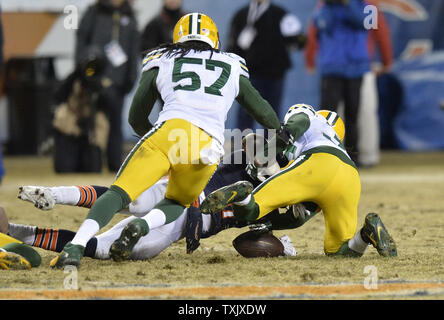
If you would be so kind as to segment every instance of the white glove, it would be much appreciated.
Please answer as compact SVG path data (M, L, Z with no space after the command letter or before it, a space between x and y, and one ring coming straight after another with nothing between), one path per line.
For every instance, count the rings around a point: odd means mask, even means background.
M283 236L278 239L280 240L284 247L284 256L296 256L297 254L297 253L294 247L293 247L291 239L286 235Z

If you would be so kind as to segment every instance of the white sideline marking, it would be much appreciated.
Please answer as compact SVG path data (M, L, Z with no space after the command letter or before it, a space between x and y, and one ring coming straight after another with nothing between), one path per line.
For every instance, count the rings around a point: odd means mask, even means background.
M360 174L361 180L364 183L383 183L381 182L388 183L419 183L423 182L438 183L444 183L444 174L432 174L434 173L426 174L422 173L418 174L414 174L402 173L398 174L394 173L366 173L364 174Z

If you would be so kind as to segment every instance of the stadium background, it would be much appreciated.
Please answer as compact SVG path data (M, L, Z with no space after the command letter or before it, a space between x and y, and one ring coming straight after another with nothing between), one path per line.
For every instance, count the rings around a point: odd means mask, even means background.
M444 129L444 79L443 75L444 63L444 6L442 0L375 0L386 15L391 31L395 58L395 63L391 73L380 78L378 82L380 97L380 118L381 144L383 148L415 150L434 150L444 148L444 140L442 136ZM59 80L64 78L73 68L72 57L75 40L75 30L67 30L62 26L68 13L63 13L63 9L70 5L75 5L81 17L84 10L94 0L79 0L61 1L42 0L37 2L30 0L3 0L2 4L5 38L5 59L14 56L53 56L56 75ZM302 102L318 106L319 98L319 74L310 75L305 72L303 52L293 52L291 56L293 67L287 75L281 114L285 112L286 108L296 102ZM249 1L228 0L220 1L198 0L184 0L184 11L199 11L209 14L218 26L223 47L226 40L230 20L236 11ZM306 29L317 0L292 1L275 0L273 1L297 15ZM156 14L161 6L162 0L136 0L134 3L140 30ZM8 107L4 97L0 101L0 141L7 142L9 137L7 117ZM227 128L234 128L237 109L236 104L228 114ZM134 141L133 133L123 116L125 140ZM124 113L127 113L132 94L127 97Z

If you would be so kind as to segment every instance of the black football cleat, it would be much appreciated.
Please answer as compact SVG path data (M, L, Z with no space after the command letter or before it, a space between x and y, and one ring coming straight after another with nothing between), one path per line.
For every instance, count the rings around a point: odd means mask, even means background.
M145 236L148 232L147 227L147 223L143 219L137 218L132 221L126 225L123 229L119 238L113 242L110 248L110 256L113 260L118 262L129 259L131 255L133 249L141 237Z
M207 196L203 201L200 206L200 211L205 214L213 214L225 208L233 203L238 202L243 200L250 194L251 194L254 188L250 182L246 181L239 181L235 183L221 188L214 191Z

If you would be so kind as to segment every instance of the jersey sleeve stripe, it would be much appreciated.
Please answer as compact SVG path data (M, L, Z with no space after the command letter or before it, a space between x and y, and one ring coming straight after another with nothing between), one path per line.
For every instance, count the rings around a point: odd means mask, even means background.
M245 71L249 72L249 71L246 65L239 61L240 65Z
M145 65L145 64L153 59L160 57L163 54L161 53L145 58L143 61L143 65Z

